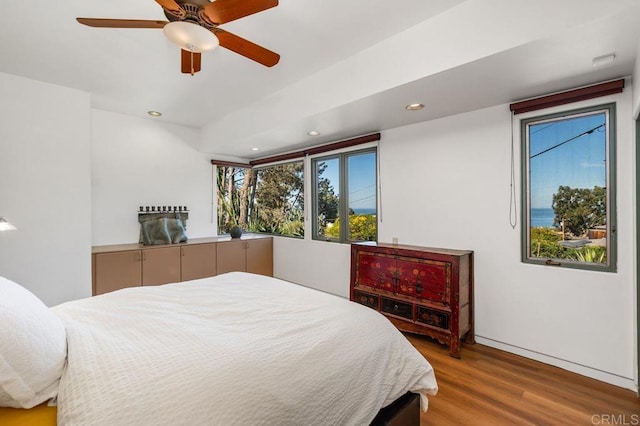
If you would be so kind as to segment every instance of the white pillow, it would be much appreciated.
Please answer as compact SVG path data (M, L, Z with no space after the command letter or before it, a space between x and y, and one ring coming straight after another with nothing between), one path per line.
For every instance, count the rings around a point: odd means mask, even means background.
M57 395L59 382L66 358L66 332L61 320L56 316L33 294L19 285L0 276L0 406L23 408L31 408Z

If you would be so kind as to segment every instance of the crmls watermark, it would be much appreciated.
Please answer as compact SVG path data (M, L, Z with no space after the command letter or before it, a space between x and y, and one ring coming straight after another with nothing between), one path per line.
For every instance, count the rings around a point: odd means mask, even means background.
M596 414L592 415L591 420L591 425L607 425L630 426L635 426L640 425L640 414L633 414L629 415L625 414L612 414L605 413L601 414Z

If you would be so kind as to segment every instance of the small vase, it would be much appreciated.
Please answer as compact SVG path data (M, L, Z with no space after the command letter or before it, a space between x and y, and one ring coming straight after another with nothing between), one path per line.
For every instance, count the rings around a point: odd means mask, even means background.
M232 239L233 238L240 238L242 234L243 231L242 230L239 226L235 226L231 228L230 227L229 233Z

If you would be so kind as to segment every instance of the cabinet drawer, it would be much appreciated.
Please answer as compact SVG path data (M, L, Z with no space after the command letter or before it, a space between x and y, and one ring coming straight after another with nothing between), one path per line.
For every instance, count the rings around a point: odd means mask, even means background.
M386 298L382 298L381 303L381 311L387 313L408 319L413 321L413 305L409 303L402 302L395 300Z
M442 312L427 308L426 307L418 306L417 321L425 324L447 330L449 329L449 314L445 312Z
M367 293L361 291L355 290L354 295L355 301L358 303L374 309L378 310L379 300L379 296Z

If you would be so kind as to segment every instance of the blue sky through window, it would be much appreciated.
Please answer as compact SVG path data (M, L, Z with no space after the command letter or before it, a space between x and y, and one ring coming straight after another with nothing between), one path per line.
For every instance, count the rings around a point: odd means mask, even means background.
M361 154L350 155L347 157L348 173L348 179L349 207L356 210L366 209L369 214L376 210L376 152L366 152ZM326 178L330 181L336 195L339 195L339 175L338 160L330 159L321 162L328 165L321 177Z
M568 186L574 188L592 188L596 186L604 187L606 183L606 114L602 112L592 114L544 122L529 126L529 150L530 196L531 208L551 208L553 194L557 192L559 185Z
M361 154L348 156L348 178L349 208L357 211L363 209L368 209L367 213L373 213L376 207L376 154L371 152Z

